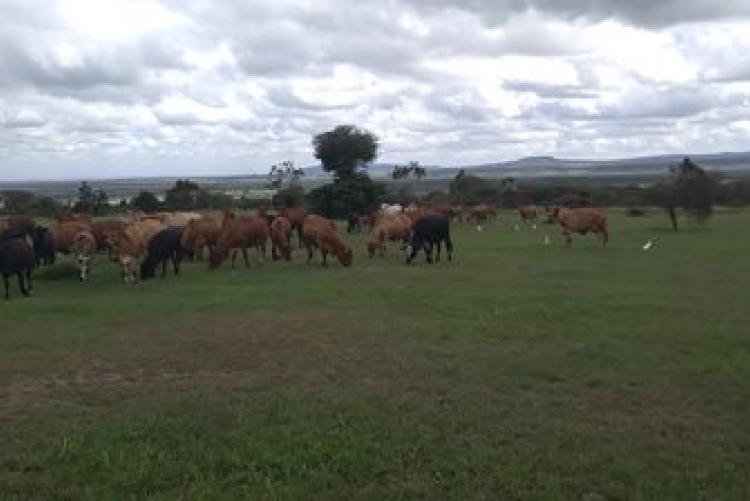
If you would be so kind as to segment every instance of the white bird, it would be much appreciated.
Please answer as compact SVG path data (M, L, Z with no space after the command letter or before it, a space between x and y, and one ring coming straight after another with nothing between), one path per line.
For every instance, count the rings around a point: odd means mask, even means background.
M643 250L646 251L650 250L653 247L655 242L653 241L656 239L649 239L642 247Z
M532 226L532 229L535 230L537 229L537 226L535 222Z
M548 235L545 235L544 238L544 243L545 245L549 245L550 243L550 239Z
M515 230L517 233L520 229L518 224L516 224L515 226Z
M482 226L480 225L477 226L477 231L480 232L482 232Z

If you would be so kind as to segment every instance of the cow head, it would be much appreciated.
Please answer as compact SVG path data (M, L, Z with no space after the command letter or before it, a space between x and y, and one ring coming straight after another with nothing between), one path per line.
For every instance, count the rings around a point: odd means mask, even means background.
M122 279L123 283L127 284L131 284L136 282L136 262L133 256L125 255L120 255L119 259L121 267Z
M228 256L227 250L217 245L210 249L209 256L209 268L213 269L217 268L225 261Z
M346 247L340 251L337 256L340 264L343 266L348 267L352 265L353 259L353 252L351 248Z
M86 282L89 274L92 256L80 253L76 255L76 261L79 271L79 280L82 282Z

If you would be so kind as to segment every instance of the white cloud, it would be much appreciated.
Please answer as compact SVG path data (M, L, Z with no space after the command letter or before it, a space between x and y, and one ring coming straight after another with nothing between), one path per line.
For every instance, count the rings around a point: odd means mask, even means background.
M458 165L542 154L607 157L672 152L749 149L747 118L750 114L750 9L748 2L620 2L436 0L366 0L355 5L341 0L262 2L258 0L211 2L204 0L4 0L0 5L0 177L72 177L245 172L265 170L269 164L290 158L303 165L312 163L310 136L341 123L357 123L381 136L381 159Z

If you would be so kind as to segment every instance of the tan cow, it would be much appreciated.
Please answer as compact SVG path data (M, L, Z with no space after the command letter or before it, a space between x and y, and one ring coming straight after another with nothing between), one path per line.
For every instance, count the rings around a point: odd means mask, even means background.
M133 283L137 280L138 263L140 258L145 252L149 242L154 235L166 228L158 219L146 219L130 225L129 225L120 232L113 236L113 248L116 254L121 267L122 283Z
M570 208L553 207L550 212L550 216L562 227L562 232L565 237L567 247L572 247L572 233L576 233L584 235L590 232L594 233L601 242L603 247L606 247L608 241L607 222L607 215L598 209L592 208Z
M315 249L319 249L322 256L322 265L327 266L327 254L335 254L340 264L346 267L351 266L353 259L352 249L345 244L341 238L336 227L335 222L323 217L315 215L307 215L303 221L302 231L304 244L307 247L308 255L307 263L309 264L312 260Z
M412 225L411 220L408 216L403 215L384 216L380 218L375 226L367 243L368 255L371 259L379 250L379 256L383 257L386 252L386 241L400 241L405 245L409 240Z
M87 281L92 263L97 249L97 243L95 238L90 231L85 230L77 233L73 238L70 249L76 262L79 272L79 279L82 283Z

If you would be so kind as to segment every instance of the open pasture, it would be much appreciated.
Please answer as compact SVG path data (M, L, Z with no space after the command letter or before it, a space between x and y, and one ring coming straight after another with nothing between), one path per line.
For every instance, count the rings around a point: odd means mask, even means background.
M180 275L127 287L120 283L118 269L99 256L88 284L78 284L70 258L36 272L36 297L20 299L14 282L13 301L0 303L0 499L353 499L748 499L750 495L750 264L750 213L720 211L706 227L690 226L672 234L662 213L632 219L610 210L610 246L602 251L592 237L575 237L572 250L565 250L558 228L546 225L514 231L518 215L508 212L479 232L473 226L453 225L454 263L404 265L401 253L390 248L385 259L366 259L364 235L345 236L355 249L353 268L307 266L299 249L290 263L268 261L260 267L208 270L205 263L185 264ZM642 244L656 236L656 247L644 253Z

